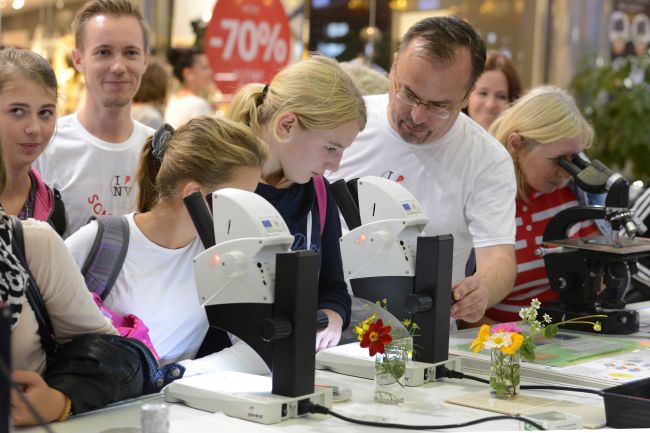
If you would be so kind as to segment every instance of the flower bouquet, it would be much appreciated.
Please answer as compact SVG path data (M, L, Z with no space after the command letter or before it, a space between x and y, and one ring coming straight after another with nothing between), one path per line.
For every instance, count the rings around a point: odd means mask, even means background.
M521 309L519 315L525 323L529 325L529 330L524 332L514 323L508 323L498 324L494 326L482 325L475 340L471 343L470 348L475 352L486 349L491 350L490 381L491 393L493 397L504 399L512 399L518 397L520 384L520 356L530 362L535 362L535 351L536 347L533 341L534 337L540 335L546 338L552 338L557 334L559 326L570 323L578 323L591 324L596 331L601 331L601 324L597 321L591 321L595 318L608 317L604 315L590 315L553 323L551 317L545 314L540 322L537 318L541 302L534 298L529 306Z
M394 329L391 325L385 325L382 319L378 318L377 311L373 311L369 317L355 326L354 330L362 348L368 348L370 356L375 356L375 388L374 397L377 402L397 404L403 402L403 390L405 382L406 363L413 350L412 337L418 328L417 324L407 319L402 322L408 333L400 338L393 337ZM378 306L386 308L386 299L381 302L377 302Z

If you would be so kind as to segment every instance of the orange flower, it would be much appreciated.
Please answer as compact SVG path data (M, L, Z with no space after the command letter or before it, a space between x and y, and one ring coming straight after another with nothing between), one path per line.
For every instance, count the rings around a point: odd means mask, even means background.
M509 355L513 355L519 350L522 345L524 338L522 334L518 333L511 333L512 343L510 346L505 347L501 348L502 352Z
M369 347L369 355L373 356L377 353L384 353L384 346L392 342L392 338L389 334L391 330L391 326L383 326L383 321L380 319L371 324L363 335L360 345L363 348Z

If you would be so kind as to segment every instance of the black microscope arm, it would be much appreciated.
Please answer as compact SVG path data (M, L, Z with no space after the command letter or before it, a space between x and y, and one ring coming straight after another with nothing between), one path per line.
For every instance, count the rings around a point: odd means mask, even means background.
M566 239L568 230L575 224L589 220L604 219L606 215L606 209L602 206L589 206L585 205L568 208L561 211L552 218L549 222L544 232L543 241L545 242L562 239Z

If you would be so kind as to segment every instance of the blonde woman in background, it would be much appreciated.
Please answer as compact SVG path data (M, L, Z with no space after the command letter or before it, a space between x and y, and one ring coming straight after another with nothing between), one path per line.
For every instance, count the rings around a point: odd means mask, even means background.
M513 158L517 181L516 216L517 227L516 243L517 276L512 293L486 312L487 320L500 322L519 320L518 313L521 307L529 305L531 298L538 298L542 303L557 299L558 294L551 290L544 264L534 253L550 219L561 210L580 204L602 204L602 196L589 195L570 182L571 176L558 164L561 159L568 159L590 146L594 138L594 131L581 114L573 99L566 91L554 86L541 86L531 90L519 99L492 124L489 132L502 143ZM599 230L593 222L589 221L574 226L570 235L582 237L597 234Z
M227 116L248 126L269 145L270 155L262 170L262 181L255 191L273 204L285 220L295 238L292 250L313 249L320 252L321 260L319 284L318 308L328 316L329 326L317 335L316 350L336 345L340 339L342 331L349 324L351 301L343 276L339 242L341 231L338 209L327 182L322 176L326 170L336 171L344 151L364 127L367 119L363 98L350 77L331 59L321 56L312 56L279 72L270 83L247 84L236 94L229 108ZM326 198L326 208L320 211L318 190L321 198Z

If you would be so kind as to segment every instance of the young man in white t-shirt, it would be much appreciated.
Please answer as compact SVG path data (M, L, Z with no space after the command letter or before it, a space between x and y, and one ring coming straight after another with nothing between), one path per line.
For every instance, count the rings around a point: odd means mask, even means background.
M425 230L426 235L439 235L451 233L454 237L453 292L452 318L474 323L483 317L485 310L506 296L511 290L516 274L514 250L516 182L511 158L504 148L480 126L459 111L464 107L477 78L483 71L485 60L485 45L472 27L456 17L436 17L422 20L409 29L394 56L388 94L366 97L368 120L366 127L344 154L339 170L329 176L331 181L342 178L347 180L367 175L381 176L401 183L418 199L430 220ZM465 278L465 266L472 247L476 252L476 273Z
M133 210L137 194L135 177L139 155L144 142L154 131L131 118L131 101L138 89L148 62L149 30L139 10L126 0L95 0L85 4L73 21L76 46L72 53L75 68L84 74L87 87L87 96L84 104L78 112L59 119L55 138L36 163L37 168L47 182L59 190L66 207L68 219L67 236L86 223L91 216L114 214L121 215Z

